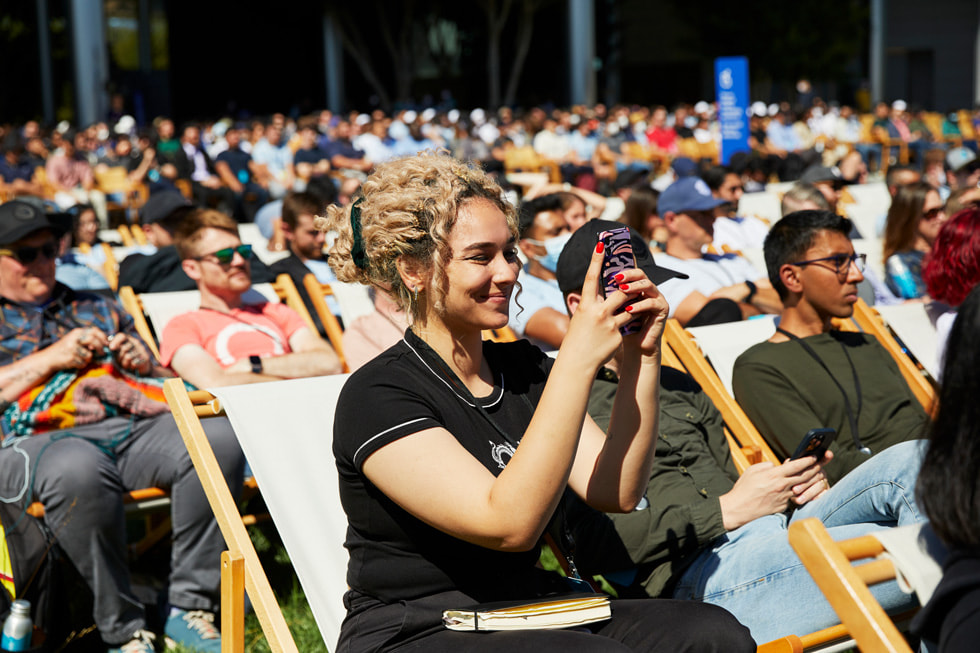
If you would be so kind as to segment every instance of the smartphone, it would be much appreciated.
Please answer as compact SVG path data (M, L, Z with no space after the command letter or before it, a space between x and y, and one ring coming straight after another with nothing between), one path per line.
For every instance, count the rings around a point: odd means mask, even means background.
M835 429L831 428L816 428L808 431L791 457L791 461L807 456L813 456L819 461L823 458L827 450L836 437L837 433Z
M601 271L601 278L604 290L606 296L617 290L620 283L615 280L615 276L628 269L632 269L636 267L635 259L631 245L629 228L625 226L601 232L598 239L604 243L603 260ZM622 335L628 335L638 332L643 322L638 318L631 321L621 328ZM634 299L618 309L617 314L622 313L627 305L639 300Z

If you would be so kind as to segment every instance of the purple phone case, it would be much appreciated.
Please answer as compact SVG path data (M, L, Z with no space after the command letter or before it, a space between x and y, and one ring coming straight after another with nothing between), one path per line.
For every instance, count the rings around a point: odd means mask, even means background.
M628 269L632 269L636 267L634 256L630 241L630 233L628 227L621 227L599 233L599 240L604 243L604 256L601 271L602 284L606 295L617 290L620 284L614 279L616 275ZM621 334L628 335L638 332L641 326L641 320L638 318L631 321L621 328ZM622 313L624 309L622 306L616 313ZM624 305L631 304L638 300L633 300Z

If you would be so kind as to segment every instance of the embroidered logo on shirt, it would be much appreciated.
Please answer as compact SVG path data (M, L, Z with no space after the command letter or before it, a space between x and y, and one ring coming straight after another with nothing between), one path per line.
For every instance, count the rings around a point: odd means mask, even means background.
M516 450L510 443L497 444L490 440L491 450L491 455L493 459L498 465L500 469L504 469L507 463L512 457Z

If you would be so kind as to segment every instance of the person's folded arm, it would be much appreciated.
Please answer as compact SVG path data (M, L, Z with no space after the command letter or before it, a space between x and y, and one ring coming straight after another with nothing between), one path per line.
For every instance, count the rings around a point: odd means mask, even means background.
M524 331L524 335L545 343L556 349L560 347L569 326L569 319L567 315L549 307L543 307L535 312L528 321Z
M250 371L248 357L224 369L204 348L196 344L186 344L179 347L172 356L170 366L179 377L201 389L233 385L240 385L280 380L280 377L265 373L257 374Z
M301 378L341 373L342 369L339 359L331 346L316 333L307 327L303 327L294 332L289 339L291 353L263 358L263 373L282 378Z
M239 193L245 189L232 171L230 165L225 161L217 161L215 164L215 169L222 182L234 192Z

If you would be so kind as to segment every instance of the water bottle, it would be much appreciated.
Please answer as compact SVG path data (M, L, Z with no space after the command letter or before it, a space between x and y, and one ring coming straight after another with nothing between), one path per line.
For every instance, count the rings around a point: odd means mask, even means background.
M893 255L888 258L886 262L886 270L888 275L893 281L899 292L900 297L904 299L909 299L916 298L918 295L916 282L908 266L897 256Z
M16 600L12 603L10 613L3 625L0 646L4 651L16 652L30 650L33 628L32 620L30 614L30 602L26 600Z

